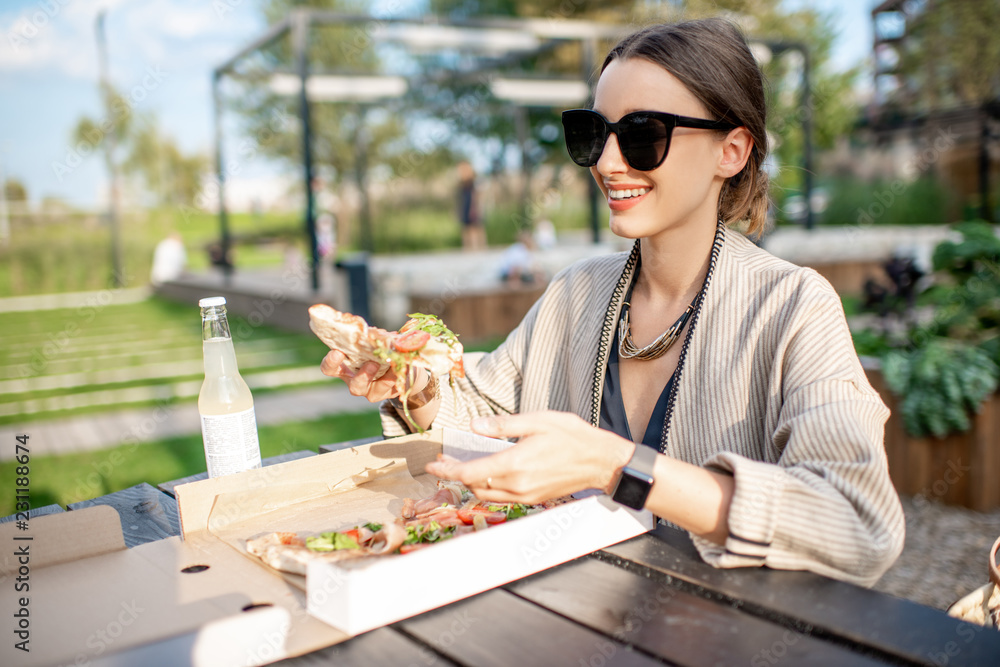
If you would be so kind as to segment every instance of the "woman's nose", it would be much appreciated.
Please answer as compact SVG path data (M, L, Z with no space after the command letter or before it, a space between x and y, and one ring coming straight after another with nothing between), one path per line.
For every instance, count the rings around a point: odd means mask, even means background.
M610 132L601 155L595 167L600 174L605 175L618 172L627 171L629 167L622 154L620 148L616 134Z

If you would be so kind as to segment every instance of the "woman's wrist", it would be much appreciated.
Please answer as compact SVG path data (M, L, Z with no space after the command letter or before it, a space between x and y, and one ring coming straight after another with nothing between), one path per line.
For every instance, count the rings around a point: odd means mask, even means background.
M610 440L608 447L604 448L605 453L600 469L601 475L595 488L599 488L609 495L613 493L623 468L627 465L635 450L636 444L609 432Z
M411 392L406 398L406 408L410 410L420 409L438 398L439 394L438 379L425 370L424 373L426 380L423 385L419 390ZM404 409L401 397L397 397L390 400L393 406L400 410Z

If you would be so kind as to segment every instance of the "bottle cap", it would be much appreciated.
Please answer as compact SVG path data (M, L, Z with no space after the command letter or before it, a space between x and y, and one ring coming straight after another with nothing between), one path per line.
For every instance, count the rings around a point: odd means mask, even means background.
M199 306L202 308L226 305L226 298L222 296L217 296L215 297L209 297L203 298L199 300Z

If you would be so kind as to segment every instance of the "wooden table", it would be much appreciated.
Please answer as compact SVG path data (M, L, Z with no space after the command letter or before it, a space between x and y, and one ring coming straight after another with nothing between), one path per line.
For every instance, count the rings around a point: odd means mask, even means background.
M343 643L277 664L298 667L314 665L569 665L576 667L615 665L831 665L1000 665L1000 632L960 622L934 609L810 573L755 569L716 570L701 561L686 533L663 525L655 531L507 585L367 633ZM119 510L129 547L178 533L173 483L166 483L158 490L146 484L70 506L69 510L105 503ZM184 652L190 638L176 638L105 656L100 665L156 664ZM474 576L478 568L488 567L488 557L455 576ZM313 454L297 452L265 461L266 465ZM59 507L46 507L43 512L61 511Z

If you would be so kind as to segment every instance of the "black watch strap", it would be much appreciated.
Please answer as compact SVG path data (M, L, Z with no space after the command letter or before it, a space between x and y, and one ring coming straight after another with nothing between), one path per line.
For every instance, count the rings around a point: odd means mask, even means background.
M644 507L654 481L653 472L658 451L641 443L637 443L633 455L622 471L612 497L618 503L638 510Z

